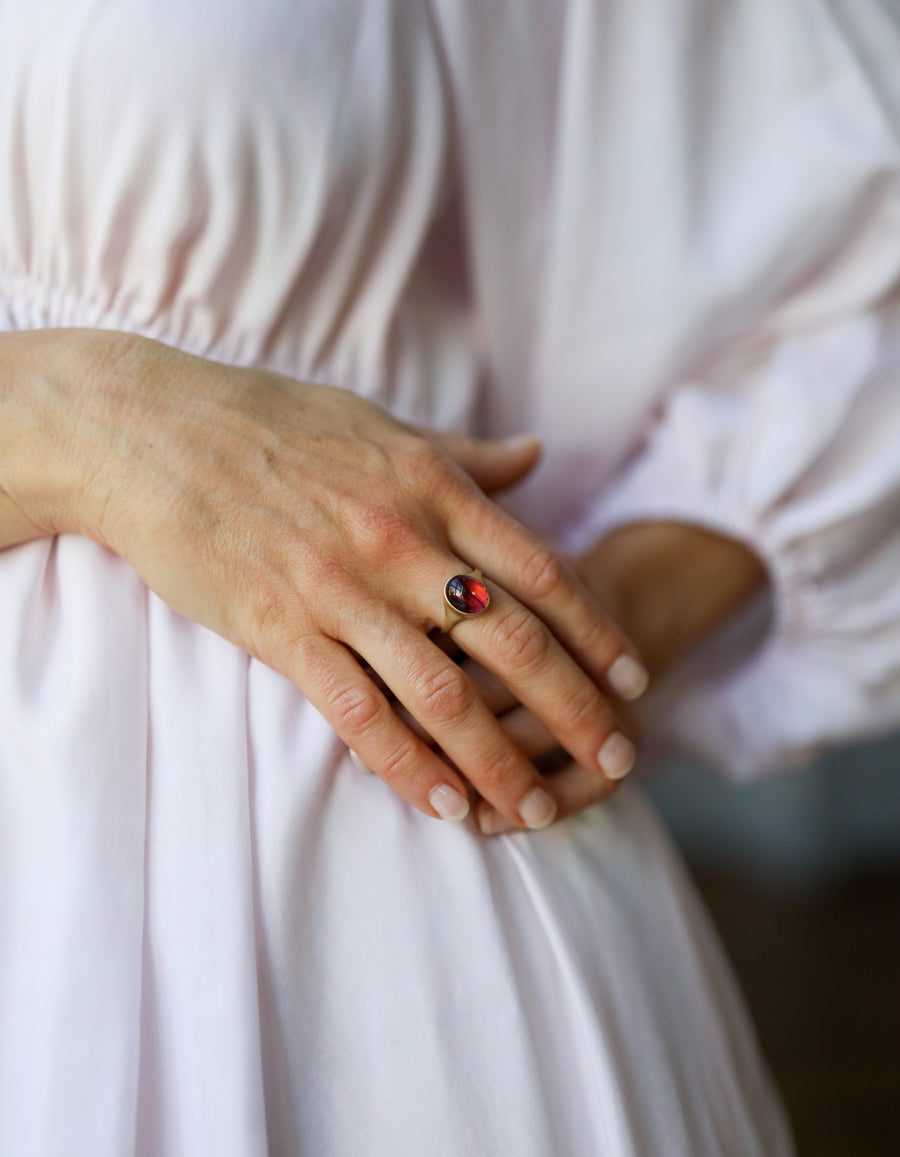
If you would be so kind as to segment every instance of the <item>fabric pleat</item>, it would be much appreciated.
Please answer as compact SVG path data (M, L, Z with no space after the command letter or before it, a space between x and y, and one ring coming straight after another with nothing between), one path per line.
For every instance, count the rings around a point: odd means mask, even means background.
M897 287L900 276L900 28L889 0L690 0L647 8L630 0L338 1L5 0L0 6L0 342L6 332L77 326L129 331L226 364L256 366L357 391L408 421L497 435L536 429L546 438L545 464L509 501L526 521L582 548L611 527L653 516L688 519L745 539L768 563L776 612L761 650L684 678L654 710L665 736L747 776L827 742L892 724L900 715L897 567ZM673 849L636 787L546 832L494 838L425 817L354 766L325 721L287 680L165 605L124 561L87 539L65 536L0 552L0 1155L31 1157L791 1157L790 1135L723 955Z

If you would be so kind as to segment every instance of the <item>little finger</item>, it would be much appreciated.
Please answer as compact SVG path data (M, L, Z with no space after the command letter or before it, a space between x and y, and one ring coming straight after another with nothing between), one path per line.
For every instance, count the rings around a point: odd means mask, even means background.
M592 774L573 761L552 776L554 794L558 804L556 822L576 814L607 799L618 788L618 783ZM483 835L496 835L516 830L496 810L486 803L480 803L476 811L476 820Z
M513 824L534 829L546 826L555 817L556 803L529 759L519 750L478 695L465 673L421 632L401 619L390 630L389 646L384 638L374 641L351 638L346 641L368 659L407 710L467 780Z
M379 775L401 796L425 814L453 822L462 821L469 812L468 791L460 776L423 743L399 718L384 695L374 684L354 657L339 642L319 636L306 640L298 649L296 683L330 724L362 765Z

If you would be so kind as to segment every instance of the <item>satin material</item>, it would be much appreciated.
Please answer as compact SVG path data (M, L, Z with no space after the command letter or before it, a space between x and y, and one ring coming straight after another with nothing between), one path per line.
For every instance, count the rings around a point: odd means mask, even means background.
M548 436L547 466L517 500L526 518L582 544L614 522L665 511L742 532L796 581L776 630L826 586L851 649L844 678L860 685L842 734L897 717L897 646L880 651L884 710L873 710L872 672L853 665L891 617L885 570L861 537L842 550L841 511L862 512L868 529L893 508L891 389L893 363L884 310L900 269L897 30L891 3L739 0L720 9L686 0L650 9L630 3L293 2L135 0L0 2L0 330L80 324L139 332L221 361L259 365L354 389L405 417L447 428L540 429ZM782 1157L791 1142L726 967L669 843L635 789L547 832L492 839L423 817L355 768L325 723L287 681L160 604L125 563L85 540L67 537L6 551L0 562L0 1151L23 1157L187 1154L445 1157ZM719 752L722 727L754 705L737 665L711 701L676 695L654 718L690 721L691 737ZM735 735L736 759L752 771L788 746L794 680L784 679L768 711ZM835 663L826 696L807 673L800 748L831 734L830 707L841 688ZM796 643L826 649L822 615L811 615Z

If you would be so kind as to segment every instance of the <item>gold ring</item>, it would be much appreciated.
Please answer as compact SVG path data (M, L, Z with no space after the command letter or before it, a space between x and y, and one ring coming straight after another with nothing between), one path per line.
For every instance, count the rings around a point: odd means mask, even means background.
M476 616L487 610L490 602L490 596L480 570L475 570L467 574L457 574L448 579L444 587L443 595L445 615L442 632L447 633L460 621Z

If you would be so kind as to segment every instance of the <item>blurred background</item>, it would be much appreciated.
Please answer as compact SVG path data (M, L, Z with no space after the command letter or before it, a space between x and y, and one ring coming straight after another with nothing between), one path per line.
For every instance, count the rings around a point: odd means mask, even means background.
M896 737L832 753L806 773L793 771L749 787L736 787L689 763L673 763L645 784L687 859L739 977L765 1053L792 1118L800 1157L889 1157L900 1152L900 736Z

